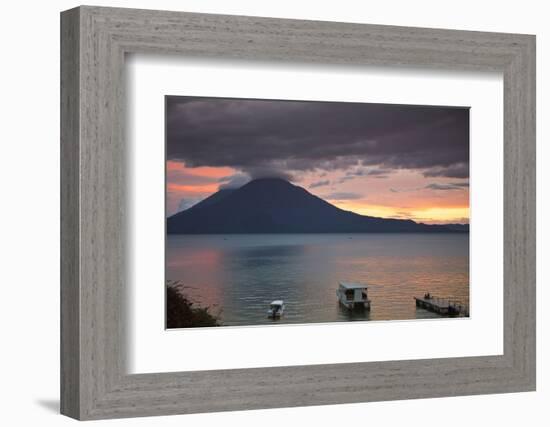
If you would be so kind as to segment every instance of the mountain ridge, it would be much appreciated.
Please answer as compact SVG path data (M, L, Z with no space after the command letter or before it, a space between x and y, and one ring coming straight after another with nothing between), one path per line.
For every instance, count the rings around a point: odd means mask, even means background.
M294 233L368 233L391 232L443 232L458 233L467 231L459 227L450 228L444 225L431 225L415 222L409 219L395 219L366 216L341 209L300 187L280 178L260 178L251 181L237 189L222 189L192 207L168 217L166 226L168 234L255 234L262 233L271 234Z

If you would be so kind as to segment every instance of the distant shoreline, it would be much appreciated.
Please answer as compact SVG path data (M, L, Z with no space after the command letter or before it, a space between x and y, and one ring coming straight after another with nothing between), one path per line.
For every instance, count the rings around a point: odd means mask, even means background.
M357 232L283 232L224 232L202 233L193 233L187 232L183 233L171 232L166 232L167 235L241 235L311 235L320 234L327 235L331 234L346 235L363 235L374 234L378 235L383 234L425 234L430 235L453 234L469 234L469 230L445 230L443 231L379 231Z

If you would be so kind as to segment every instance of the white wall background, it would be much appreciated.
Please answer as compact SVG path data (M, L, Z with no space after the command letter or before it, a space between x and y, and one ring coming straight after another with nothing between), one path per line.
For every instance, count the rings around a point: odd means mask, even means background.
M0 302L1 342L0 423L9 426L28 425L61 426L73 423L70 419L58 415L59 301L59 11L77 6L77 1L47 1L3 2L1 30L2 47L0 107L0 184L0 280L2 292ZM108 421L111 426L188 425L290 426L314 423L318 426L332 426L340 424L406 425L410 427L442 422L449 426L482 425L516 426L531 421L543 426L550 417L550 372L547 361L550 341L547 325L550 317L543 304L550 296L546 283L550 280L550 271L543 266L549 255L549 226L541 219L550 217L549 195L550 169L542 167L550 161L548 144L549 126L544 121L550 114L548 79L550 72L550 30L545 2L532 0L514 1L472 1L448 2L423 0L374 2L302 0L257 1L252 0L120 1L94 1L98 5L234 14L492 31L537 33L538 77L538 258L538 392L527 393L314 407Z

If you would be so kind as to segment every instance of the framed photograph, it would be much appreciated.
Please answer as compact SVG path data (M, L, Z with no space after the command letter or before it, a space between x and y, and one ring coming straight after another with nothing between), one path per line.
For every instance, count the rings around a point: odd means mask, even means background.
M457 107L252 99L179 97L166 97L166 279L166 328L263 325L361 320L395 320L445 316L469 318L469 108Z
M535 390L535 36L459 31L84 6L61 13L61 160L62 166L61 413L81 420L298 406Z

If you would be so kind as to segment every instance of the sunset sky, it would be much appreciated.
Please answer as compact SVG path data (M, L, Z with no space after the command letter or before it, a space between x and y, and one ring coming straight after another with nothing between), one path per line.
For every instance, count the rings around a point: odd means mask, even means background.
M226 99L218 98L166 97L167 204L167 216L186 209L222 188L237 188L254 178L269 177L282 177L343 209L370 216L408 219L428 223L469 223L469 110L465 108L416 106L380 104Z

